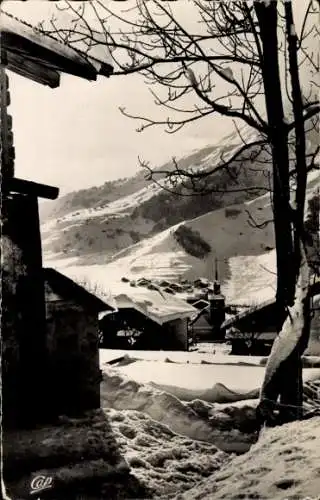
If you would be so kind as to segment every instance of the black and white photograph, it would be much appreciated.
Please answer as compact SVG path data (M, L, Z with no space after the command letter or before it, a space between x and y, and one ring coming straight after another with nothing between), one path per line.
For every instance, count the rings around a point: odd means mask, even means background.
M4 0L0 1L1 204L1 495L6 500L320 500L320 0Z

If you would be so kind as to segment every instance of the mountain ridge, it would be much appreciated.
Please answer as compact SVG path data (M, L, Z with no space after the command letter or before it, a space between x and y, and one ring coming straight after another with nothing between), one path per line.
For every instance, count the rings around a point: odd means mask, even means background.
M273 226L268 222L263 229L254 228L253 220L258 224L273 220L269 190L271 159L269 151L258 151L253 147L241 156L241 162L232 162L228 171L219 169L208 177L206 187L212 189L212 193L195 197L186 196L181 187L181 197L169 192L156 183L145 179L143 171L132 178L109 182L100 186L65 195L47 217L42 217L42 236L45 261L64 267L68 265L76 272L96 272L98 278L106 273L110 281L118 280L126 274L134 278L148 274L153 277L177 277L194 278L200 276L213 277L213 261L218 257L221 278L230 291L230 279L239 266L248 266L248 272L257 282L257 289L264 282L258 277L262 265L266 267L275 260ZM221 144L208 146L180 159L177 164L183 169L214 169L223 156L231 155L240 147L235 134L230 134ZM232 295L237 294L246 284L244 278L239 275L238 282L242 285L237 290L233 287ZM317 172L311 185L320 184ZM273 293L269 277L264 284ZM159 169L164 170L172 166L169 162ZM253 264L254 258L258 264Z

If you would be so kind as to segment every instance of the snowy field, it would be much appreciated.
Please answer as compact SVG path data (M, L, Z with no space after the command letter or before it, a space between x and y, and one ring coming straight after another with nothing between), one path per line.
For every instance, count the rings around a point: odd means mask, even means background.
M220 345L220 352L165 352L100 350L100 363L103 373L101 389L101 399L124 456L130 465L133 474L149 488L153 498L190 500L197 499L236 498L239 490L243 498L260 498L284 500L285 479L289 477L288 488L294 494L303 490L304 480L299 470L299 457L308 463L309 482L306 491L314 492L319 482L311 457L320 459L319 448L315 446L315 440L320 431L319 418L317 427L307 421L302 424L293 424L293 432L298 432L303 442L296 442L289 426L264 432L260 443L255 413L265 367L259 365L265 358L227 356ZM306 367L303 374L304 381L320 380L320 369ZM240 486L235 488L233 477ZM289 496L301 500L300 496ZM217 494L217 480L220 486Z
M221 351L216 354L195 352L143 351L130 351L106 349L100 349L100 363L102 370L108 369L108 362L124 357L116 366L121 373L136 382L144 384L152 383L157 387L177 396L179 399L190 400L198 398L210 402L224 399L228 401L229 396L233 401L232 393L237 393L242 396L237 399L244 399L253 392L258 392L263 380L265 368L262 364L263 357L255 356L231 356L223 353L223 346L219 346ZM320 368L306 368L304 372L304 381L320 377Z
M208 424L208 411L212 417L217 409L225 411L226 405L248 406L255 407L264 375L265 369L262 365L265 358L248 356L229 356L223 353L223 347L220 346L221 352L217 354L193 352L167 352L100 350L100 365L104 376L102 388L103 399L108 407L120 410L136 410L145 412L152 418L170 426L174 431L195 439L208 440L216 445L219 438ZM304 382L320 379L320 368L304 368L303 373ZM206 419L200 418L195 408L205 409Z

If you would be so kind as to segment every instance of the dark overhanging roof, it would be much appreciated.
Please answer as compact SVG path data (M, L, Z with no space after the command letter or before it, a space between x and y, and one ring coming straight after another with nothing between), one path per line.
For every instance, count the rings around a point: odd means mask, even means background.
M209 323L210 310L208 306L199 311L197 315L190 321L191 326L192 325L198 321L201 317L204 317Z
M49 284L53 291L64 298L74 300L90 309L100 312L110 310L114 311L114 308L104 301L95 295L87 291L86 289L55 269L51 268L43 268L44 276L44 280Z
M37 82L55 88L60 85L60 73L66 73L89 80L96 80L98 75L109 77L113 71L110 54L105 46L106 56L104 60L98 59L92 55L64 43L52 36L44 33L37 28L1 9L0 11L1 17L0 25L1 39L1 63L12 71Z
M224 321L224 322L221 326L222 329L227 328L233 326L237 323L248 319L252 316L268 308L272 308L276 306L276 299L270 299L258 304L253 306L243 311ZM310 297L314 297L320 293L320 280L316 279L310 286Z

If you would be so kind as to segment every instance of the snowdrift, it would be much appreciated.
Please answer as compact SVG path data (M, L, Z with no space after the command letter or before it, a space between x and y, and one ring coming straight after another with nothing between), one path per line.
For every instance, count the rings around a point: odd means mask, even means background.
M280 427L264 430L256 444L252 446L249 452L234 459L220 470L209 478L183 494L176 496L176 500L197 500L204 499L209 500L249 498L280 500L292 498L299 499L319 499L320 485L320 448L319 444L320 436L320 417L315 417L310 420L292 423Z
M103 365L103 380L101 386L101 400L103 408L112 408L118 410L133 410L142 412L156 421L168 426L175 433L196 440L212 443L224 451L240 453L248 450L251 444L257 440L257 424L255 414L260 389L257 380L251 383L252 390L248 391L244 385L244 392L236 392L221 383L216 383L206 391L201 386L198 390L188 389L186 383L184 387L174 386L159 386L153 383L141 382L128 375L123 371L135 364L134 362L123 367L115 368L107 365ZM320 379L320 369L304 369L304 382ZM203 373L202 384L209 384ZM154 378L150 372L146 376L150 381ZM188 369L192 368L192 364L181 367ZM233 366L228 369L233 372ZM166 366L173 366L169 362ZM207 368L200 365L199 368ZM248 367L242 367L245 371ZM249 368L254 370L255 366ZM216 377L220 376L216 372ZM203 397L198 397L199 393Z
M120 452L129 464L132 473L149 494L148 498L162 498L166 500L181 492L189 489L199 482L221 468L222 465L230 461L230 456L219 450L213 444L195 441L181 436L175 433L166 426L152 419L143 413L131 410L121 411L109 409L104 411L110 423L115 437L118 443Z
M167 353L168 358L164 358L162 353L149 353L143 354L136 351L135 355L146 359L140 359L131 354L126 354L124 362L117 366L120 373L139 384L150 384L155 388L170 394L183 401L190 401L198 399L212 403L225 403L254 398L258 398L266 367L260 365L262 357L252 358L252 366L247 358L242 357L236 365L235 361L228 364L228 360L237 357L223 356L226 364L222 364L222 356L219 363L215 364L215 356L211 356L211 362L207 361L205 357L196 357L191 353ZM304 382L320 378L320 368L309 368L304 370L303 375ZM104 361L109 358L107 354L102 354L100 361L103 372L110 368ZM181 356L182 363L178 361L180 354L190 355L189 359Z
M214 444L222 450L229 452L245 452L256 439L255 408L257 401L251 400L239 407L236 422L234 418L235 411L230 410L230 404L224 406L210 403L196 399L187 403L182 401L175 396L151 385L139 383L127 377L118 370L108 367L104 371L101 391L102 407L120 410L133 410L142 412L156 421L168 426L175 433L196 440Z

